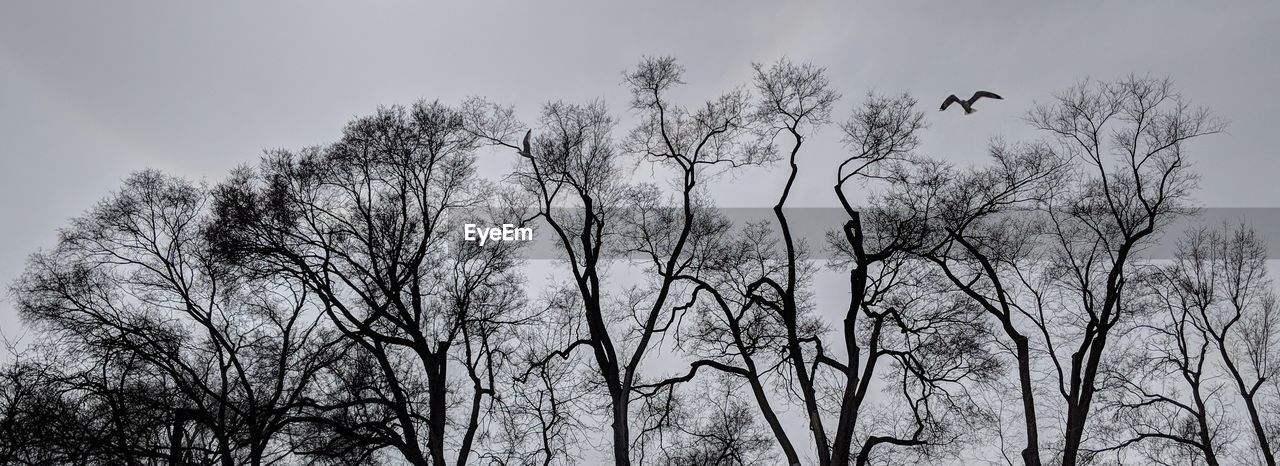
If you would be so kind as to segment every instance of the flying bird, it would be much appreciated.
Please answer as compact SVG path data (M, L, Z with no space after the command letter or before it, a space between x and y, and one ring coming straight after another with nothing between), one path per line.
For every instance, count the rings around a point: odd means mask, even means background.
M964 110L965 114L969 114L977 111L973 107L974 103L981 98L985 97L1002 100L1002 97L994 93L980 90L975 92L968 100L962 100L952 93L941 105L940 111L944 111L953 103L959 103Z

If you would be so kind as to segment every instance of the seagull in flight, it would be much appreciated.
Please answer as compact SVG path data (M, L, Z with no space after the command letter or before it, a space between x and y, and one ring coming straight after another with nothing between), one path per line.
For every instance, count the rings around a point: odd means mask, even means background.
M944 111L953 103L959 103L964 110L965 114L969 114L977 111L973 107L974 103L981 98L985 97L1002 100L1002 97L992 92L979 90L974 93L968 100L962 100L953 94L947 97L941 105L940 111Z

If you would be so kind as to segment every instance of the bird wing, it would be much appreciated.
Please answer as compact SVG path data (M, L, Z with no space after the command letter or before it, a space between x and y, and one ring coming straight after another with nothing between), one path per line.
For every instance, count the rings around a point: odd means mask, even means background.
M979 90L980 91L976 91L970 99L969 102L972 103L983 97L991 98L999 100L1003 100L1002 97L992 92Z
M522 151L523 155L527 156L531 156L530 144L531 136L531 130L528 130L525 135L523 139L522 146Z
M942 104L939 111L944 111L953 103L960 102L960 99L956 95L952 94L947 97Z

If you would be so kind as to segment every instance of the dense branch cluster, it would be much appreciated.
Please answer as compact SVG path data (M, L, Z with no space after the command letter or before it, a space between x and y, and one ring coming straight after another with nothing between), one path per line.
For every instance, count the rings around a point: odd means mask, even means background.
M211 185L151 171L141 171L59 233L57 247L34 254L10 294L36 338L0 372L0 464L576 464L947 464L1275 463L1280 324L1261 237L1242 224L1196 228L1178 243L1174 260L1153 260L1146 251L1193 209L1192 141L1224 130L1223 123L1179 94L1170 81L1143 77L1080 83L1031 108L1024 119L1041 137L1016 143L993 138L986 163L965 167L919 153L925 118L910 95L870 95L839 117L841 97L818 65L786 61L754 66L754 81L691 105L676 96L685 69L672 58L646 58L624 75L633 123L625 132L604 102L547 102L531 125L517 120L514 109L477 98L454 105L427 101L382 109L349 123L336 143L270 153ZM823 245L804 241L789 206L799 174L817 165L809 138L826 131L841 135L843 151L830 172L804 175L832 183L830 203L840 205ZM770 218L737 224L712 201L718 180L761 167L782 172ZM532 227L554 248L555 261L530 261L524 242L466 242L462 224ZM475 159L488 151L515 161L500 181L478 176ZM640 164L660 181L643 184L627 174ZM820 277L835 275L840 289L819 290Z

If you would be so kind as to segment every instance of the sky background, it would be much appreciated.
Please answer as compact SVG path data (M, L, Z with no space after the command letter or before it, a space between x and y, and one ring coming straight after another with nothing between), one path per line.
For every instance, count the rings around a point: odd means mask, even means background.
M129 172L150 167L213 184L237 165L254 162L264 149L301 147L335 141L344 123L384 105L438 98L452 104L474 94L514 106L526 122L544 101L604 99L628 127L621 73L645 55L675 55L687 69L687 83L674 97L691 105L750 80L752 62L772 62L784 56L825 66L834 86L844 95L835 116L841 120L867 91L910 92L920 99L929 124L922 151L962 164L981 163L986 140L999 134L1012 141L1033 136L1019 118L1036 101L1085 77L1111 79L1131 73L1173 77L1186 96L1231 121L1228 133L1199 141L1191 148L1202 177L1199 203L1217 207L1278 207L1280 158L1275 143L1280 74L1280 2L1185 3L1175 2L1070 3L920 2L767 4L730 2L566 3L361 2L357 5L310 1L188 3L184 2L0 2L0 285L7 287L21 272L27 254L54 245L57 229L112 191ZM830 175L840 157L837 131L832 126L819 134L805 156L792 206L832 206ZM721 205L743 207L772 205L784 175L778 170L757 170L723 182L713 190ZM984 101L974 116L932 110L951 92L966 96L978 87L1003 94L1003 102ZM7 296L0 300L0 332L12 340L23 332ZM483 174L497 177L511 165L511 154L488 154L481 160Z

